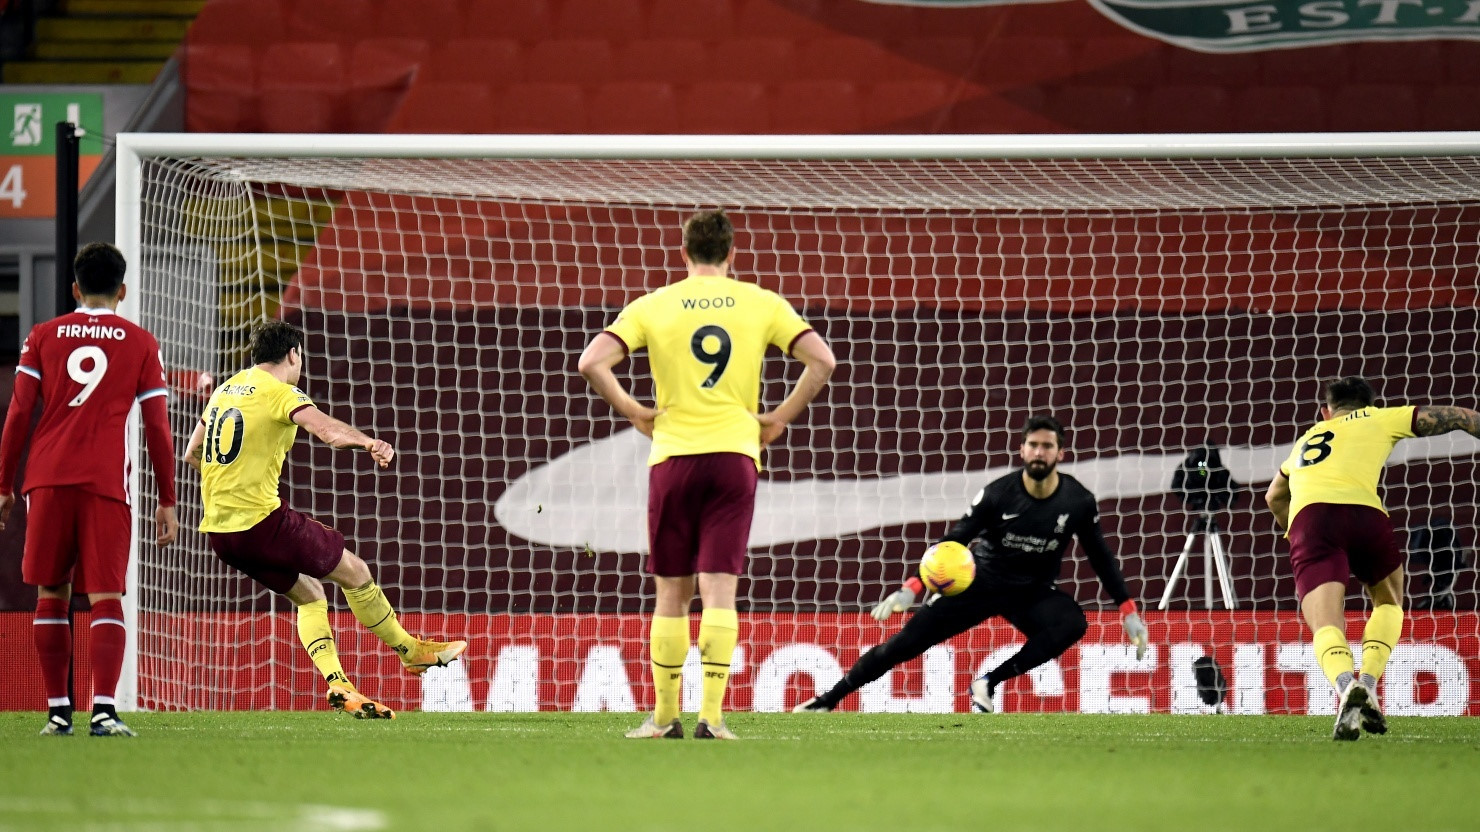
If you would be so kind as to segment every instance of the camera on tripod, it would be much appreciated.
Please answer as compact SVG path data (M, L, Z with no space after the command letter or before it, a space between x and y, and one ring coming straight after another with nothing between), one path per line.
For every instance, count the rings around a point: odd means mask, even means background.
M1169 578L1157 609L1166 610L1178 583L1186 576L1189 559L1201 536L1203 553L1204 589L1204 605L1211 610L1215 604L1213 582L1215 574L1225 609L1234 609L1236 605L1228 553L1215 514L1232 503L1240 488L1222 462L1218 448L1210 443L1191 449L1173 474L1171 488L1189 510L1196 513L1191 519L1185 544Z
M1228 506L1236 496L1239 486L1222 462L1218 448L1210 442L1202 446L1191 449L1173 475L1171 487L1189 509L1202 512L1208 512L1220 510Z

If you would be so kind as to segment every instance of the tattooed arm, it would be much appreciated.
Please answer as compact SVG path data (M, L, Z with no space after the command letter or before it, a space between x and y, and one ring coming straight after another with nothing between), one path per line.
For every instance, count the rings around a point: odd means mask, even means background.
M1417 436L1435 436L1458 430L1462 430L1480 439L1480 414L1473 410L1451 406L1421 406L1416 409L1414 420L1414 431Z

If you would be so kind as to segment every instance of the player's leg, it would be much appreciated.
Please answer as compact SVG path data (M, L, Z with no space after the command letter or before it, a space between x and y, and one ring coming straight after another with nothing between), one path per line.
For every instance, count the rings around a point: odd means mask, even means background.
M1316 661L1341 698L1332 737L1338 740L1354 740L1360 736L1360 710L1366 699L1366 690L1355 684L1354 661L1346 635L1344 604L1346 585L1351 569L1345 547L1344 527L1351 521L1344 506L1317 503L1304 507L1292 522L1289 534L1292 567L1303 616L1311 632Z
M87 594L91 603L89 651L91 661L93 695L90 731L91 736L132 737L136 734L118 718L115 697L125 655L127 633L121 597L125 588L133 517L129 504L86 493L78 493L74 495L79 506L78 563L74 591Z
M1089 626L1079 604L1069 595L1057 589L1044 587L1034 591L1025 591L1004 611L1004 617L1028 638L1019 650L973 684L973 701L978 708L989 711L1000 685L1060 656L1083 637Z
M880 678L892 668L918 657L930 648L976 626L997 613L996 603L984 582L971 584L962 594L948 597L933 595L907 620L902 629L884 642L865 652L830 690L798 706L798 711L831 711L856 690Z
M33 638L48 704L48 720L41 733L48 735L71 735L73 704L69 697L69 678L72 660L72 635L69 612L76 553L76 527L69 504L61 501L63 489L38 488L26 495L27 521L22 570L24 583L38 587L38 597L33 625Z
M703 677L701 705L694 735L696 739L736 739L735 735L726 727L723 718L723 705L733 654L738 641L739 627L735 601L739 575L708 571L699 573L699 589L703 605L698 642Z
M1361 707L1363 729L1370 733L1386 733L1387 725L1378 700L1377 686L1395 646L1402 633L1405 573L1402 567L1403 557L1393 537L1390 519L1380 512L1370 508L1363 512L1352 512L1360 516L1353 524L1365 524L1366 528L1360 533L1361 543L1353 546L1352 567L1354 573L1366 586L1374 606L1363 632L1361 670L1358 680L1366 690L1366 701Z
M338 564L324 576L340 586L353 613L358 621L398 654L405 670L419 676L429 668L445 666L459 658L468 646L465 640L439 642L412 636L400 625L396 612L372 576L366 563L346 549L341 551Z
M733 654L739 638L739 626L735 600L740 575L744 572L749 533L754 513L757 472L753 458L737 453L708 454L696 462L702 467L701 475L709 484L709 498L701 510L698 557L699 589L703 605L698 642L703 673L701 706L694 734L695 739L735 739L734 735L724 723L722 710Z
M300 639L311 660L326 682L328 688L326 698L333 709L350 713L361 719L396 718L393 710L363 695L349 679L340 662L332 629L328 617L328 604L321 580L305 575L297 575L291 586L283 593L297 608L297 627Z

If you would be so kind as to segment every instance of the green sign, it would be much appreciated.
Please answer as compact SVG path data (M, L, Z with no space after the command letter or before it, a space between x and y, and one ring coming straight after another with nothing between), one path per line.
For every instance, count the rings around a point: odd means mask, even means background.
M1180 46L1207 52L1249 51L1277 47L1311 46L1352 41L1448 39L1480 39L1480 0L1267 0L1263 2L1230 2L1226 0L1090 0L1093 6L1120 25Z
M7 93L0 93L0 150L0 156L55 155L55 125L62 121L69 121L85 130L80 142L80 156L103 155L103 106L101 93Z

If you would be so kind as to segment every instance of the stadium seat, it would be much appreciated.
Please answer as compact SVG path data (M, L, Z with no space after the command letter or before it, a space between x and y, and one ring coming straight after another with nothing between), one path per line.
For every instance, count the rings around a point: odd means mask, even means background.
M394 133L493 133L496 129L495 107L488 86L471 83L420 83L413 86L402 100L400 108L391 119L385 130Z
M587 130L587 118L584 97L581 87L575 84L529 82L510 85L498 99L495 110L495 116L499 131L511 133L581 133Z
M1034 86L1019 86L1010 90L959 100L952 104L948 124L948 132L993 134L1012 133L1042 133L1063 132L1063 128L1050 120L1044 113L1046 95L1041 88Z
M905 62L880 43L857 37L826 37L797 44L795 80L831 80L864 84L888 80L896 80Z
M932 81L887 81L872 85L863 97L863 115L865 127L869 132L894 133L939 133L949 125L948 88L944 82Z
M555 15L555 32L562 38L602 38L617 42L640 38L646 35L646 23L643 3L630 0L566 0Z
M1172 85L1152 88L1145 93L1145 130L1160 133L1192 133L1225 132L1233 130L1233 122L1230 110L1230 97L1226 88L1210 85Z
M1333 45L1320 47L1269 50L1258 53L1261 61L1261 75L1264 84L1272 86L1293 85L1310 85L1320 87L1328 87L1346 83L1351 76L1350 63L1350 51L1347 45Z
M715 66L725 67L725 76L735 81L773 84L796 78L795 59L795 48L792 41L784 38L735 38L720 41L714 45L711 60Z
M525 43L538 42L555 36L555 29L549 4L544 2L511 2L507 0L464 0L463 36L470 38L509 38Z
M672 85L645 81L602 84L595 87L588 103L588 130L594 133L651 134L666 134L678 132L679 124L676 99Z
M181 53L181 69L186 95L186 129L192 132L245 132L259 130L257 119L256 58L249 46L226 43L199 42L186 44Z
M763 134L770 131L770 97L765 86L757 83L723 82L702 82L687 86L679 97L677 132L700 134Z
M731 0L651 0L648 11L647 32L651 38L693 38L716 41L727 39L735 29L735 11Z
M855 84L845 81L813 80L801 80L783 83L777 87L772 106L772 131L780 134L851 133L862 130L863 121Z
M187 40L223 44L259 45L269 43L282 37L284 33L284 13L279 0L214 0L200 9L187 33Z
M1070 85L1051 92L1045 106L1045 113L1056 123L1080 133L1137 133L1144 131L1144 120L1139 97L1135 88L1120 86L1086 86Z
M373 0L314 0L310 2L299 1L289 3L286 28L274 38L289 41L338 41L350 43L366 37L375 37L383 34L375 29Z
M1233 107L1233 130L1240 132L1291 132L1320 131L1326 129L1326 107L1319 90L1310 86L1254 86L1234 91Z
M738 0L736 30L736 36L797 38L802 33L810 29L820 34L825 30L814 22L822 0L794 0L788 3L781 0Z
M524 50L520 43L511 39L459 39L451 39L431 54L425 67L426 79L435 82L461 82L484 83L493 88L501 88L526 79Z
M896 50L902 57L918 65L934 70L954 78L970 78L974 76L976 65L987 57L987 42L975 38L963 37L916 37L900 41Z
M1444 77L1445 55L1440 41L1412 41L1351 43L1351 73L1347 83L1368 84L1400 84L1431 85Z
M1169 50L1164 45L1148 39L1123 36L1087 38L1073 55L1073 74L1076 83L1098 85L1151 86L1162 83L1166 77L1165 62Z
M1445 61L1449 82L1456 85L1464 85L1480 81L1480 49L1472 42L1450 42L1445 55Z
M462 29L459 0L417 0L413 2L382 2L375 17L376 31L386 35L423 38L432 41L441 41L461 33Z
M351 51L348 69L350 89L345 101L347 128L353 132L379 133L399 107L410 86L416 80L429 55L430 47L426 40L407 38L373 38L357 42Z
M891 41L918 36L918 10L912 5L897 3L856 2L856 0L821 0L815 13L815 18L830 28L843 33L855 33L864 37L887 38Z
M601 39L581 38L548 40L531 45L525 53L525 77L533 83L566 83L593 84L613 80L613 57L610 42Z
M1480 130L1480 86L1466 85L1437 86L1429 91L1423 102L1418 129L1427 130Z
M298 132L311 133L344 130L346 126L340 121L338 104L346 87L343 61L339 44L330 42L287 42L270 44L264 54L260 67L260 111L263 128L269 132Z
M1011 86L1026 84L1039 84L1069 77L1073 69L1072 55L1067 41L1060 38L1019 37L994 39L983 42L983 52L976 64L974 78L978 83Z
M1166 56L1167 83L1181 85L1204 84L1234 86L1242 86L1258 78L1261 67L1261 52L1236 52L1213 54L1183 49L1171 49Z
M694 75L714 65L714 58L702 41L685 38L665 38L661 39L640 39L618 45L614 60L614 69L610 79L595 78L591 80L639 81L683 83L690 81Z
M1328 128L1335 131L1410 131L1419 129L1420 118L1417 99L1412 88L1406 85L1385 84L1339 86L1331 95Z

